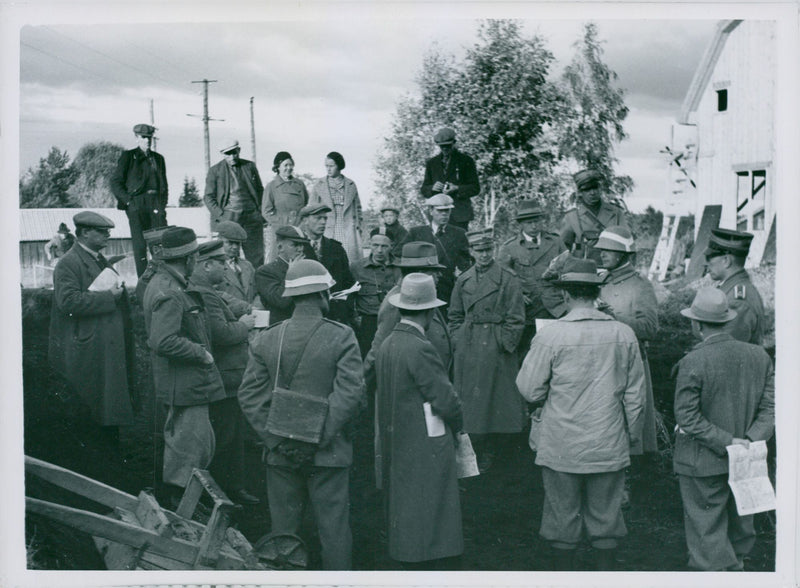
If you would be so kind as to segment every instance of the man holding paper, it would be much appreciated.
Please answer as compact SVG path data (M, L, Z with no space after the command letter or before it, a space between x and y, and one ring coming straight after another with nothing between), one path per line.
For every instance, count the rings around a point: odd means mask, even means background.
M77 243L58 262L54 271L54 286L49 345L49 360L55 371L64 375L90 409L92 417L107 433L111 441L118 441L118 427L133 424L133 413L130 393L133 361L133 348L129 301L125 289L116 273L101 252L106 246L114 223L104 216L88 210L74 215Z
M689 567L703 571L743 570L743 561L754 545L755 533L752 516L738 516L734 498L728 485L728 458L725 447L736 444L748 446L751 441L768 440L774 432L774 372L770 357L760 346L735 340L726 330L728 323L736 318L737 312L731 308L722 290L710 287L699 290L690 308L680 312L692 321L692 330L702 339L678 364L674 407L677 426L674 453L674 471L678 475L684 508L685 531L689 555Z

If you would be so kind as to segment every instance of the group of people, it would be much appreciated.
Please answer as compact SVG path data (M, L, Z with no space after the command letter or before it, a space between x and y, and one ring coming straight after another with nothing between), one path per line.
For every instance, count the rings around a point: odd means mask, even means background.
M375 483L384 495L389 555L402 569L456 569L464 547L455 454L468 434L482 475L491 475L499 435L530 431L530 445L541 468L545 494L540 535L550 543L553 569L574 570L576 547L587 537L599 570L613 569L618 542L626 533L622 510L630 456L656 451L655 409L646 352L659 327L653 286L635 270L635 241L623 209L602 197L603 177L591 169L575 174L576 203L552 229L548 212L529 199L517 202L517 234L500 245L490 230L466 231L480 186L474 160L454 148L455 132L443 128L433 137L441 152L427 162L421 193L429 213L428 223L405 230L393 205L382 208L382 224L370 231L368 256L360 252L361 209L355 184L341 174L345 160L335 151L326 156L327 176L316 185L310 201L303 182L292 176L293 161L286 151L275 156L276 178L264 189L254 164L240 158L236 140L223 145L224 160L209 170L205 196L217 237L200 244L191 228L166 226L161 195L163 160L149 151L152 126L136 125L140 153L123 154L119 167L141 164L136 181L118 171L112 184L132 223L142 227L143 261L136 297L143 308L155 388L162 497L176 502L194 468L208 468L234 502L257 505L243 468L244 439L249 425L265 447L271 531L298 535L305 509L311 507L318 530L324 569L351 569L349 469L353 459L353 424L362 417L374 424ZM752 235L715 228L706 255L708 270L718 286L701 289L685 314L701 341L677 366L675 470L680 480L690 567L709 570L740 569L755 537L751 518L738 516L726 480L725 446L771 438L774 420L772 362L761 346L764 307L743 266ZM55 266L50 360L81 393L110 438L132 419L129 293L120 285L97 291L91 284L110 263L101 255L114 223L95 212L82 212L74 216L76 244ZM269 328L256 329L253 309L269 310Z

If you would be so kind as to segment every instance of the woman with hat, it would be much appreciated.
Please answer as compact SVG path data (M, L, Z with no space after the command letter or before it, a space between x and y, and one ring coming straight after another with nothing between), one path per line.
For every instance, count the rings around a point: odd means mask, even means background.
M345 160L340 153L333 151L326 156L325 163L327 175L315 184L312 191L311 202L325 204L332 210L325 231L325 236L338 241L344 246L348 259L351 263L360 260L363 256L361 243L362 207L355 183L341 173L345 166Z
M276 153L273 163L273 171L277 174L264 190L261 213L269 227L268 237L269 261L275 260L277 254L274 250L275 237L274 232L277 227L288 225L299 225L299 211L309 203L309 196L304 182L293 175L294 163L291 154L285 151Z

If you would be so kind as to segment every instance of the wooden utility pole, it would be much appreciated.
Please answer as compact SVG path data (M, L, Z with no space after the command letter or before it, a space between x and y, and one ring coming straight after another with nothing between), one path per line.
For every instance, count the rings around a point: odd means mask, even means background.
M151 126L155 127L154 120L154 102L152 98L150 100L150 122ZM151 147L153 151L157 151L156 146L157 148L157 140L155 134L152 139L152 145Z
M251 141L251 154L252 160L255 165L256 162L256 144L255 140L254 119L254 97L250 97L250 119Z
M217 82L217 80L212 80L205 79L197 81L192 81L191 83L203 83L203 113L202 118L204 125L205 160L206 168L206 172L210 167L210 144L209 121L224 121L224 119L213 119L209 118L208 109L208 84ZM186 116L199 117L199 115L188 114Z

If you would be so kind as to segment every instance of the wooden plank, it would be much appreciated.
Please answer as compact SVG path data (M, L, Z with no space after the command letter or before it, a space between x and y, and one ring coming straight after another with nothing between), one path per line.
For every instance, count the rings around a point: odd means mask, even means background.
M118 506L134 511L138 503L136 497L90 478L55 465L25 455L25 466L26 472L79 495L111 508Z
M222 545L226 536L226 531L230 524L230 512L234 506L230 505L216 505L212 512L205 532L198 545L198 556L197 563L206 566L214 567L219 558Z
M166 538L172 537L173 531L168 519L153 495L148 492L142 491L139 495L139 500L135 514L136 518L143 528L153 531Z
M180 518L191 519L193 515L199 500L203 492L203 486L196 477L193 472L187 485L178 507L175 512Z

